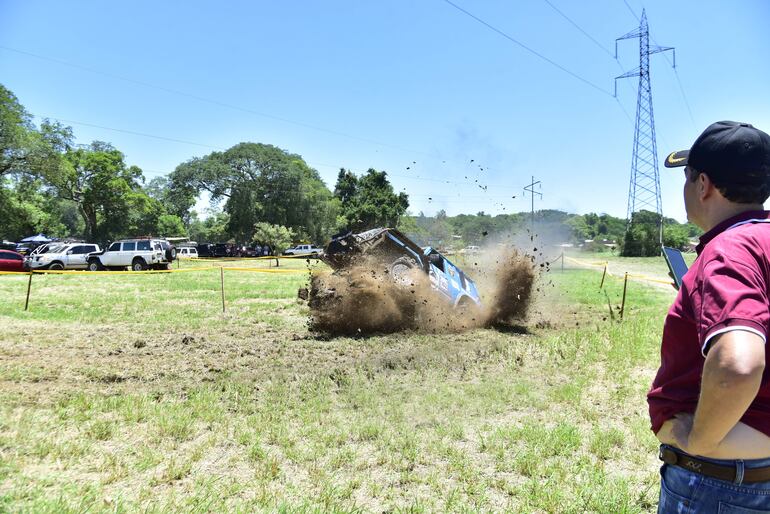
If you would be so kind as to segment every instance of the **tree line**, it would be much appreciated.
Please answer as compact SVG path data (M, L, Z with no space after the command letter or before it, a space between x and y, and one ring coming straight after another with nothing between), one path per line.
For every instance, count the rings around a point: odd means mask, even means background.
M44 119L37 127L29 114L10 90L0 84L0 210L7 222L0 226L0 238L13 241L35 233L44 233L50 237L76 238L103 243L120 238L140 235L181 236L200 241L250 243L254 241L270 242L274 239L324 243L335 232L347 229L359 230L378 225L395 226L410 206L405 193L396 194L384 171L370 169L359 176L346 169L340 169L337 186L332 192L301 156L268 144L248 142L239 143L224 151L192 158L178 165L171 174L147 181L140 167L127 164L124 154L107 142L95 141L88 145L76 145L71 127ZM202 193L207 193L211 201L210 215L202 217L193 208Z
M653 233L645 225L655 213L636 213L640 217L627 233L625 220L604 214L575 215L556 210L540 210L532 221L528 212L493 216L481 212L450 217L440 210L435 216L409 215L409 195L395 192L385 172L371 168L360 176L345 168L340 169L332 191L301 156L268 144L245 142L182 162L168 175L147 180L141 168L127 163L124 154L107 142L95 141L87 145L76 145L72 128L46 119L37 124L12 92L0 83L0 209L6 222L0 225L0 238L13 241L40 232L52 237L82 239L103 244L120 238L143 235L188 237L199 242L233 242L246 245L256 240L278 246L300 241L324 244L335 233L348 230L360 231L379 226L397 227L421 243L442 247L476 245L507 235L524 232L533 226L537 233L555 241L580 242L589 239L606 239L618 241L633 254L657 254ZM671 246L682 247L698 230L666 218L664 238ZM207 194L212 204L205 217L193 209L200 195Z

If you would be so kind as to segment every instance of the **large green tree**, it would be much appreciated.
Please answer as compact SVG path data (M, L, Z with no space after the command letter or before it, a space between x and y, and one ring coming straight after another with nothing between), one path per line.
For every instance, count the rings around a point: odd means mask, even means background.
M340 202L342 223L347 228L354 231L360 231L381 226L394 227L398 226L400 219L406 212L409 206L408 197L404 192L396 194L387 178L387 173L371 169L360 177L345 169L340 169L335 189L335 196Z
M167 213L160 201L148 195L142 187L143 177L140 167L126 165L123 154L108 143L96 141L87 147L69 148L64 154L62 167L46 176L49 186L60 198L74 203L83 221L83 237L90 241L105 242L116 238L134 235L161 235L161 231L166 236L182 235L184 228L178 218Z
M224 202L223 211L229 215L226 230L229 237L241 242L250 242L254 236L254 228L258 221L290 228L300 237L321 243L330 235L335 225L338 205L316 171L307 165L299 155L289 153L275 146L256 143L241 143L223 152L214 152L205 157L192 159L178 166L169 178L168 191L169 203L177 207L176 214L189 209L201 192L208 192L214 205Z

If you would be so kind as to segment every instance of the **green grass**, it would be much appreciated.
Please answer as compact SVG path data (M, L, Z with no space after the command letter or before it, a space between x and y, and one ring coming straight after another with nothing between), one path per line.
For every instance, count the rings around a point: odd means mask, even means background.
M456 334L407 333L354 339L315 337L306 329L307 306L296 300L296 290L306 282L307 274L289 275L225 272L227 311L222 313L218 269L212 271L159 275L34 276L30 311L22 311L27 277L0 276L0 321L6 329L0 348L0 511L55 512L187 512L191 511L340 512L376 511L652 512L657 501L655 441L647 425L645 393L658 365L658 346L663 317L673 294L664 288L629 283L624 322L611 321L610 308L617 319L623 281L613 278L600 293L598 272L585 270L554 271L540 281L543 294L532 308L529 334L486 329ZM281 265L305 270L304 260Z

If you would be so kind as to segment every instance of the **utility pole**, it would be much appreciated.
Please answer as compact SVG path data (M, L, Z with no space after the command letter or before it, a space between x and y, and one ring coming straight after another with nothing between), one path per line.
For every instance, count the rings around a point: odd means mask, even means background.
M617 79L639 76L638 93L628 203L626 232L630 230L634 213L645 208L655 212L658 217L659 238L662 246L662 212L655 129L650 77L650 55L671 50L674 54L673 65L675 69L675 49L671 47L649 46L649 29L645 11L643 9L639 27L617 39L615 43L615 56L617 60L617 41L639 37L640 64L638 68L615 78L615 96L617 96Z
M534 197L537 193L542 200L542 193L533 190L535 185L540 185L542 181L535 181L534 175L532 177L532 182L524 188L525 195L528 191L531 195L531 237L534 237Z

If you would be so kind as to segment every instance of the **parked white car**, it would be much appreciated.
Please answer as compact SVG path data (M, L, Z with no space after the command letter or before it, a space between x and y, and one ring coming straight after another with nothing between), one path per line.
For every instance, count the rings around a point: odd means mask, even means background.
M323 249L311 244L303 244L288 249L283 252L283 255L309 256L315 258L320 257L323 253Z
M198 254L197 249L193 247L182 247L178 249L177 254L177 259L198 258Z
M119 270L128 267L134 271L143 271L149 269L170 269L171 263L177 256L176 248L164 239L157 239L142 238L138 239L128 239L114 242L105 251L89 254L87 258L87 267L88 271L109 270Z
M87 265L87 256L91 253L100 251L100 247L96 244L84 243L61 243L59 244L49 244L48 248L43 252L37 252L30 255L27 262L29 268L33 270L39 270L48 269L53 270L76 269L86 269Z

